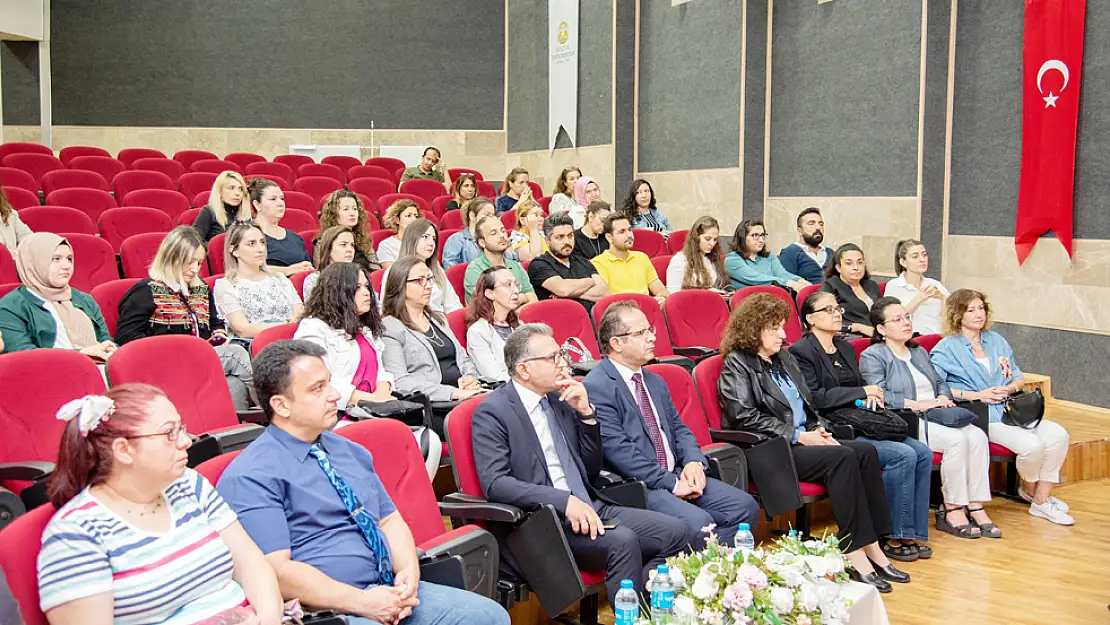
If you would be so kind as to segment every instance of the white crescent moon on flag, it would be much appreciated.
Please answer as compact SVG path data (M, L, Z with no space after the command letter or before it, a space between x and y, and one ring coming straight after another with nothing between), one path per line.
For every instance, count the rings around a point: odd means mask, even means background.
M1043 90L1041 87L1041 82L1044 75L1051 70L1057 70L1062 74L1064 81L1061 92L1065 89L1069 81L1069 71L1066 65L1060 60L1053 59L1044 62L1037 73L1037 85L1039 92L1043 94Z

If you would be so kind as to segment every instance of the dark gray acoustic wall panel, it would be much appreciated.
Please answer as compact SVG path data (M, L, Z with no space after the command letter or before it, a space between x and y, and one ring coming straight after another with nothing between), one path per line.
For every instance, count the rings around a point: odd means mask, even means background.
M743 219L762 219L764 215L765 124L766 120L766 84L767 6L765 2L748 2L747 7L747 16L745 83L743 188L744 211Z
M771 91L771 140L769 196L908 196L916 194L922 3L909 1L887 2L836 1L820 5L813 1L793 0L773 4Z
M1023 371L1051 376L1053 395L1058 398L1110 409L1110 387L1105 382L1105 368L1098 366L1076 366L1077 363L1105 363L1107 354L1110 350L1110 336L1021 325L998 323L991 328L1004 336L1013 348L1017 362Z
M8 125L38 125L40 118L39 112L38 55L38 42L6 41L0 47L0 61L3 103L3 124Z
M1001 3L984 0L963 0L958 4L952 142L952 177L949 220L951 234L1013 236L1016 217L1021 156L1023 3ZM1076 238L1110 239L1110 220L1106 219L1106 182L1110 173L1110 81L1110 4L1087 2L1077 147L1073 225Z
M615 156L615 182L618 190L634 177L635 140L634 117L635 113L636 45L636 17L635 2L614 2L616 25L615 58L614 70L615 102L614 118L615 124L614 148Z
M741 55L741 31L742 3L738 0L697 1L675 6L664 0L641 1L638 118L638 170L647 172L739 167Z
M509 44L507 145L509 153L547 149L549 77L548 6L544 0L509 0ZM612 143L612 94L613 8L610 3L591 0L580 2L580 35L579 42L577 142L579 147ZM572 147L568 137L561 131L556 143L557 148Z
M928 251L930 259L928 275L936 279L941 278L942 256L947 107L948 64L949 60L951 0L930 0L927 9L927 31L926 52L922 189L922 203L920 221L921 239Z
M53 0L51 15L54 118L56 124L126 126L369 128L372 119L377 128L501 129L503 125L504 3L499 0L473 0L433 6L408 0L203 0L91 2L87 0Z

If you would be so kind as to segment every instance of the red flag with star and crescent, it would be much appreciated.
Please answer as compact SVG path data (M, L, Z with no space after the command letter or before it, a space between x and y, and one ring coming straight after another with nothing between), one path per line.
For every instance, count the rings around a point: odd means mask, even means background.
M1072 219L1076 136L1082 63L1086 0L1026 0L1024 18L1022 148L1019 195L1015 233L1015 244L1019 264L1025 261L1040 236L1053 230L1070 257L1072 253Z

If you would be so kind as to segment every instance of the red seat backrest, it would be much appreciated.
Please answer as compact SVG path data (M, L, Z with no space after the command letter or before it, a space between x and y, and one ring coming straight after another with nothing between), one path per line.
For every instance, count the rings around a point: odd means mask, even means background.
M488 199L495 200L498 194L497 188L494 184L487 181L478 181L478 192L480 196L487 197Z
M382 167L373 165L360 165L351 167L347 171L348 183L352 182L357 179L362 178L376 178L385 180L391 183L395 191L396 189L396 184L390 171Z
M217 235L208 241L208 264L213 275L225 273L225 258L224 249L226 237L226 232Z
M322 163L309 163L297 167L297 175L298 179L306 177L328 177L334 179L342 185L346 183L346 176L342 168L332 164Z
M128 167L136 160L143 158L167 158L166 154L157 149L139 148L127 148L119 151L117 156L118 160Z
M708 290L688 289L671 294L664 302L664 311L668 328L674 347L692 347L696 346L717 349L721 341L721 337L729 319L729 309L722 297L716 293Z
M721 428L721 410L719 402L717 387L717 381L721 374L723 366L723 357L718 354L701 361L695 366L693 376L709 428L717 429Z
M321 163L335 166L345 173L353 167L362 166L362 161L358 158L352 156L340 155L334 155L330 156L327 156L321 159Z
M141 279L136 277L109 281L95 286L89 294L94 298L100 308L110 335L114 337L116 333L119 314L119 304L129 289Z
M247 171L247 167L251 164L255 163L268 162L265 156L253 153L231 153L226 155L223 160L229 161L234 163L240 167L242 171Z
M190 172L182 175L178 180L179 190L188 198L192 198L201 193L211 194L210 193L218 174L209 172Z
M162 189L141 189L128 193L121 201L121 206L128 207L145 207L158 209L165 213L175 222L181 214L190 208L190 199L180 192Z
M376 252L379 246L382 242L395 234L393 231L384 229L379 230L372 230L370 234L371 242Z
M64 188L51 192L46 198L46 204L54 206L65 206L81 210L95 222L99 221L99 216L106 210L119 207L116 198L106 191L88 188Z
M867 337L852 339L849 341L855 351L858 362L862 354L871 344L871 339Z
M406 168L405 162L397 158L387 157L373 157L366 160L364 164L369 165L378 166L385 169L389 172L394 172L399 168L403 170Z
M312 270L302 271L289 276L290 281L296 289L298 295L303 302L305 299L303 286L306 279L311 274L316 273L315 269ZM311 247L310 239L304 236L305 233L300 233L306 242L306 247ZM312 257L311 250L308 250L310 258Z
M3 166L21 169L30 174L40 186L44 175L51 171L66 169L61 161L51 154L18 153L5 156L0 162Z
M241 168L233 162L216 159L206 159L193 162L190 167L190 171L195 172L205 172L219 174L225 171L233 171L242 174Z
M87 214L75 208L60 206L39 206L24 209L19 212L19 216L26 226L35 232L70 233L97 234L96 226Z
M600 359L601 355L594 328L584 307L576 301L563 299L549 299L527 304L518 311L522 323L544 323L552 328L555 340L561 345L571 337L578 337L589 351L593 359Z
M289 165L278 162L267 162L264 161L252 163L246 166L246 170L247 175L255 174L280 177L286 181L289 187L293 186L296 176L293 170Z
M15 290L24 285L19 282L0 282L0 299Z
M441 220L446 212L446 206L453 198L449 195L442 195L435 198L432 203L432 212L436 215L437 219Z
M313 253L314 241L319 237L319 229L315 229L299 231L298 232L304 242L306 251L310 260L314 258Z
M482 401L483 397L475 397L465 401L454 408L449 414L445 422L445 430L457 487L464 494L484 498L474 460L472 436L472 421L473 413Z
M293 186L293 190L308 194L318 203L320 198L344 187L343 183L333 178L325 176L308 176L304 177L298 177Z
M385 277L386 269L379 269L372 272L369 277L374 295L377 298L382 291L383 284Z
M638 229L633 232L634 235L633 250L640 251L646 254L649 258L668 255L666 239L662 234L651 230L642 229Z
M160 172L144 170L129 170L118 173L112 181L113 188L117 199L125 197L129 192L140 189L157 189L176 190L177 188L173 180L167 175Z
M606 310L613 304L620 301L635 301L647 318L649 323L656 328L655 343L655 357L662 357L673 356L674 352L663 312L657 301L652 296L635 293L625 293L608 295L599 299L592 308L592 314L595 327L600 327L600 322Z
M113 182L115 176L127 169L126 165L117 159L107 156L79 156L72 159L68 164L68 168L73 169L80 169L97 172L110 184Z
M318 224L314 213L293 209L295 210L286 210L279 221L280 226L298 233L304 231L313 230L318 228Z
M180 150L174 154L173 159L183 165L184 169L189 169L193 163L203 160L217 160L220 158L215 154L210 151L190 149L188 150Z
M20 283L20 278L14 260L13 256L5 251L5 253L0 253L0 283Z
M37 192L18 187L6 187L3 190L5 196L13 208L18 211L27 208L41 205Z
M0 159L10 154L23 153L31 153L52 155L54 151L49 147L41 144L28 142L7 142L0 145Z
M129 167L130 170L136 170L157 171L165 174L172 180L176 182L187 171L186 167L179 162L171 159L159 158L143 158L133 161Z
M430 202L428 202L421 196L408 193L391 193L379 197L377 201L378 214L384 216L389 206L398 201L403 199L407 199L416 202L422 212L431 213Z
M103 394L106 390L105 383L95 363L88 357L75 351L46 348L9 353L0 358L0 377L6 389L18 389L18 392L0 392L0 429L4 434L0 439L0 463L27 461L45 461L52 462L56 460L65 422L55 418L56 411L68 401L90 394Z
M61 169L48 172L43 176L42 183L43 192L48 195L55 190L69 188L86 188L110 191L110 187L107 182L100 174L88 170L66 169Z
M650 257L650 261L656 272L657 276L662 282L666 283L666 272L672 258L669 254L660 256Z
M293 209L308 213L312 215L317 215L319 202L309 194L293 190L283 192L286 209Z
M351 180L348 186L349 190L363 195L369 198L373 204L364 206L365 210L375 210L379 215L383 212L378 206L379 199L384 196L397 193L397 185L391 180L374 177L369 178L359 178Z
M768 294L786 303L789 308L789 315L785 322L784 327L787 343L795 343L800 339L803 332L799 315L794 300L786 290L780 287L772 285L759 285L741 288L734 293L730 300L731 309L736 309L745 298L761 293Z
M683 422L692 431L700 447L712 443L705 412L700 401L694 381L690 374L683 368L675 364L659 363L645 366L647 370L656 374L663 378L667 385L671 399Z
M165 335L144 338L128 343L117 350L107 362L108 376L113 385L128 383L147 383L162 389L181 415L182 421L191 433L199 434L238 424L238 420L219 356L205 340L189 335Z
M294 172L302 165L316 162L313 158L305 155L290 154L274 156L273 162L282 164L288 166Z
M366 448L373 457L373 466L384 487L411 531L416 543L420 544L444 533L445 529L433 488L421 454L411 430L401 422L388 419L374 419L347 425L336 430L338 434Z
M70 286L87 293L97 286L120 278L116 260L115 252L109 243L100 237L87 234L67 234L66 238L74 252L74 272L70 282Z
M216 485L223 473L232 461L240 454L242 450L237 450L218 455L214 457L204 461L195 467L195 470L213 485Z
M29 173L21 169L13 167L0 167L0 184L7 188L19 188L36 194L40 189L40 183Z
M155 257L160 246L167 235L162 232L151 232L132 235L121 243L120 255L124 278L143 278L149 276L149 269Z
M461 302L466 302L464 283L465 279L465 273L469 263L462 263L445 269L445 274L448 281L454 289Z
M252 358L257 356L265 347L274 342L293 339L293 338L299 323L287 323L268 328L259 333L252 342L251 348Z
M177 225L193 225L202 208L191 208L183 213L177 218Z
M941 334L927 334L919 336L914 339L917 343L927 351L930 352L943 337Z
M87 146L69 146L61 149L59 156L60 160L68 167L74 158L84 156L95 156L111 158L111 153L104 149L99 147Z
M797 310L801 310L804 302L810 295L816 292L821 288L822 284L813 284L803 288L798 292L796 300L796 306Z
M40 599L38 586L37 561L42 542L42 535L55 510L52 505L46 504L28 512L16 519L0 532L0 567L4 570L7 583L17 603L25 625L48 625L48 621L40 608Z
M517 227L517 219L515 211L508 210L501 214L500 218L506 230L510 233Z
M462 219L462 214L461 210L450 210L452 211L447 211L440 217L440 224L443 229L460 230L464 227ZM445 242L447 237L443 237Z
M466 337L467 327L465 319L466 308L454 311L446 315L447 321L450 329L465 350L467 347Z
M400 184L399 191L403 193L408 193L422 197L426 203L426 207L430 209L434 201L438 198L447 194L446 188L443 183L434 180L416 179L404 181Z
M155 208L137 207L123 207L104 211L99 218L100 234L112 247L117 253L120 249L123 241L132 235L150 232L157 232L168 233L174 226L174 221L164 212Z
M544 196L543 191L539 184L533 181L528 181L528 184L531 190L533 198L539 198Z
M667 254L673 255L683 250L689 231L688 229L674 231L669 234L666 240Z

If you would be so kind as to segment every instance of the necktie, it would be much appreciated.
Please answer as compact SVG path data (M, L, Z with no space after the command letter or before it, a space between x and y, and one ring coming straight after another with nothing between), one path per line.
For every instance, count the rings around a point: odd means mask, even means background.
M326 453L318 442L310 447L309 453L316 459L330 482L338 493L346 509L361 532L366 543L377 559L377 570L380 584L389 585L393 583L392 563L388 545L379 528L369 513L364 510L357 496L341 476L334 470Z
M548 422L548 428L554 442L555 451L571 491L574 496L586 503L593 505L582 476L571 454L569 446L563 436L562 431L555 419L548 398L544 396L539 404Z
M667 470L667 461L662 434L658 421L654 413L640 372L636 372L631 376L635 389L636 401L642 416L645 422L649 437L655 449L656 460L662 469Z

